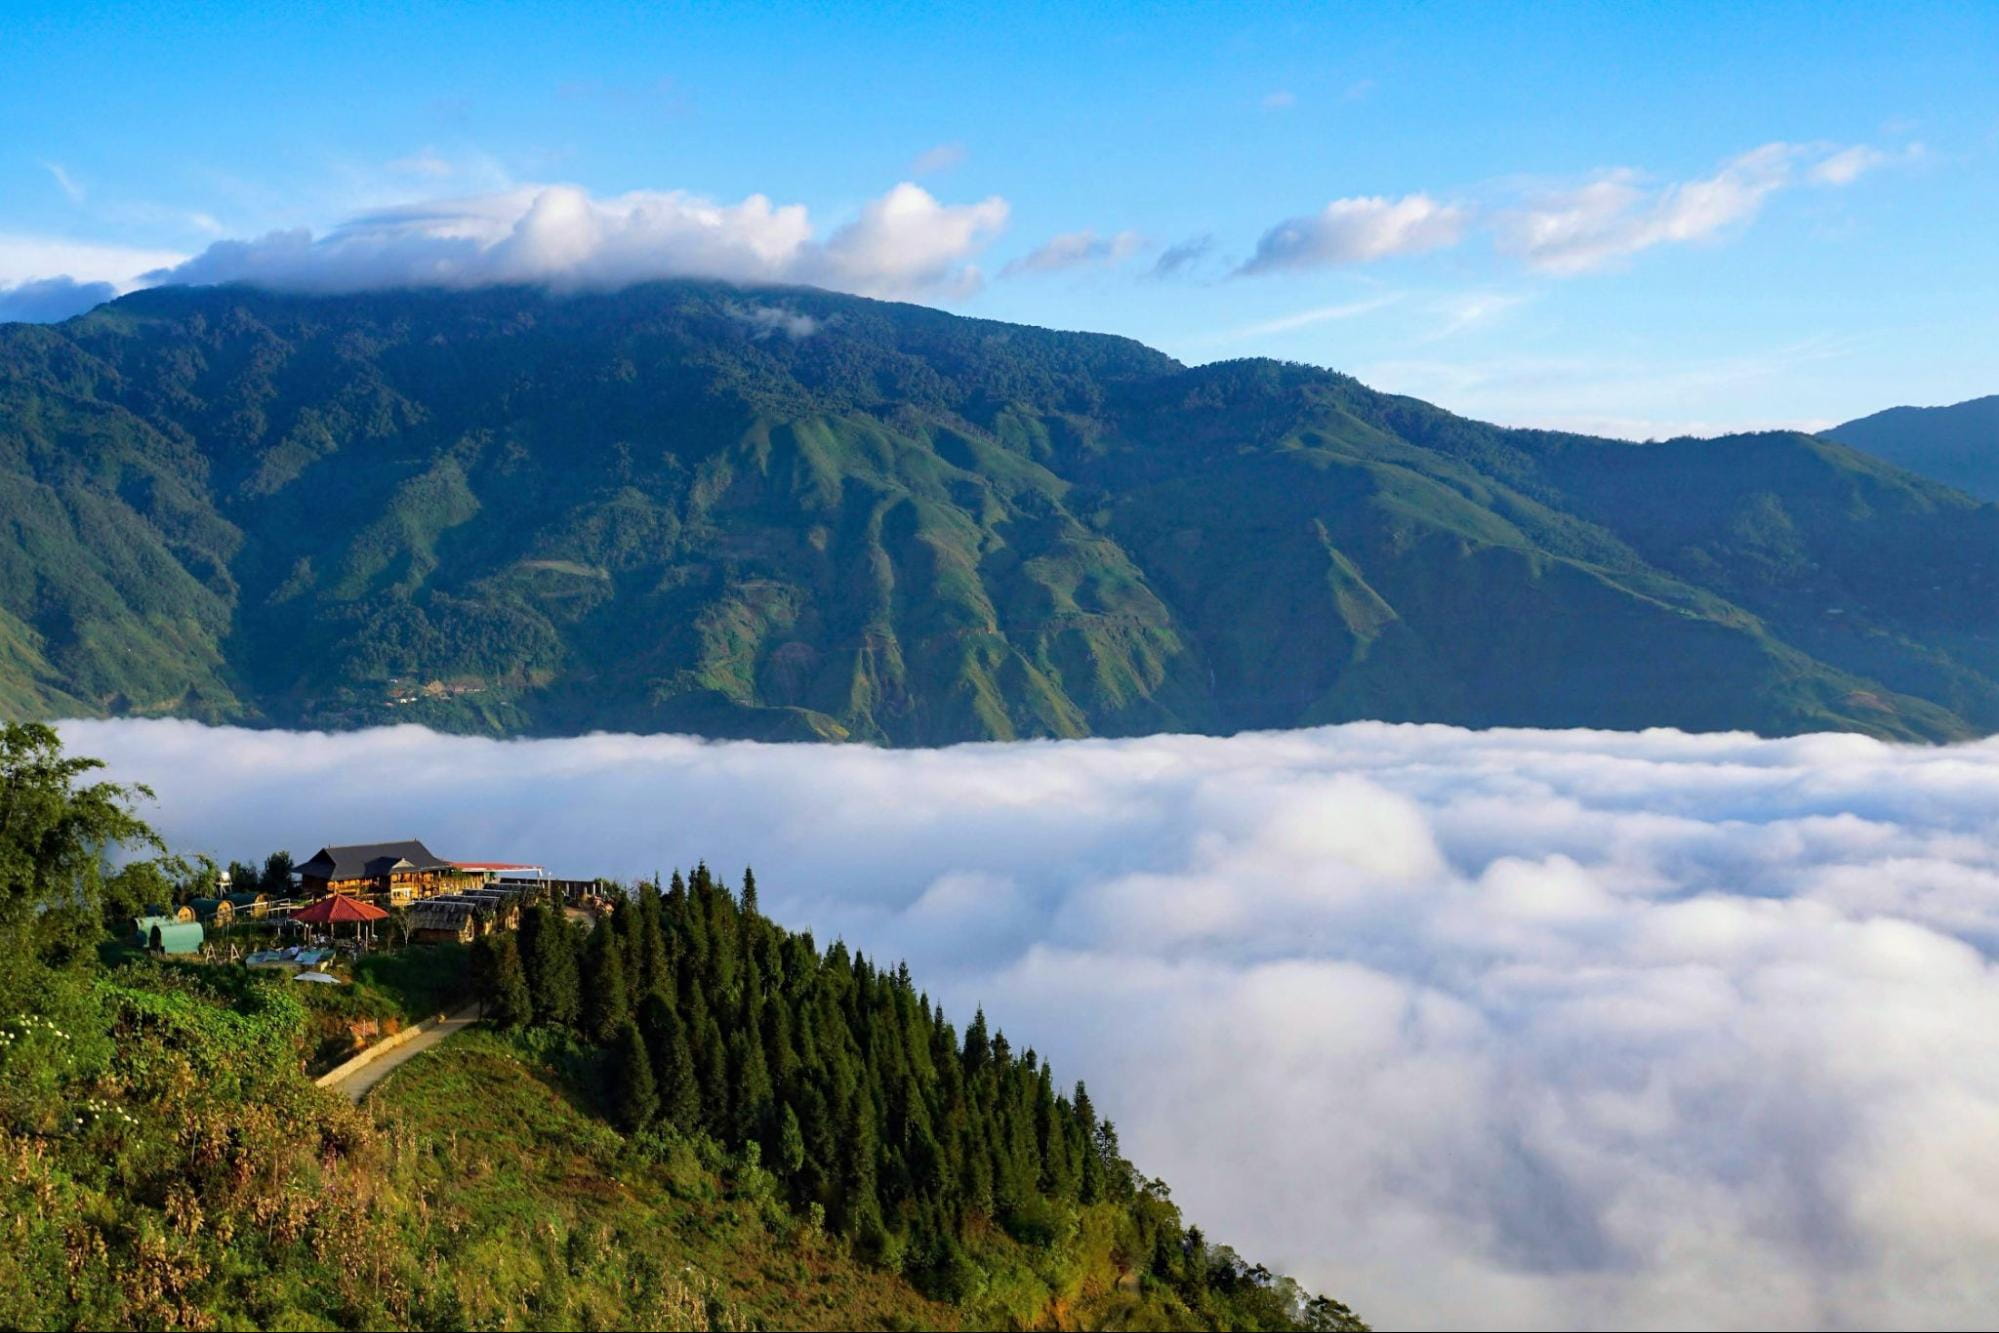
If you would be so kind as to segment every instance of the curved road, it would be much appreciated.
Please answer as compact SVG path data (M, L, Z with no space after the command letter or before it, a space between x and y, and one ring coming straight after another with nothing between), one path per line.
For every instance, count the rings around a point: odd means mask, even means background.
M393 1050L363 1065L345 1077L325 1086L357 1103L373 1088L397 1068L415 1056L437 1045L478 1020L477 1004L466 1006L448 1015L435 1026Z

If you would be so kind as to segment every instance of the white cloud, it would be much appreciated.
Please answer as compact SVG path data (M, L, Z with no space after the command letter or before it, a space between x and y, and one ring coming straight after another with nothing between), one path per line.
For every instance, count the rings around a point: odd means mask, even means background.
M386 166L390 172L402 175L413 175L433 179L441 179L453 175L455 170L451 162L431 149L426 148L416 153L390 161Z
M86 201L87 193L85 187L61 164L45 160L41 165L47 170L63 193L72 204L81 205Z
M66 277L33 280L11 285L0 285L0 322L56 322L84 312L119 295L117 288L109 283L79 283Z
M1829 366L1866 358L1877 338L1871 333L1821 334L1779 346L1751 349L1737 354L1685 360L1659 354L1555 356L1523 354L1482 359L1394 358L1357 365L1353 373L1384 391L1423 398L1460 413L1501 424L1642 439L1687 435L1710 436L1756 430L1818 430L1835 422L1809 413L1788 417L1747 414L1730 419L1685 416L1687 403L1714 404L1750 396L1800 396L1793 384L1803 376L1823 375Z
M1215 247L1215 239L1210 233L1194 236L1169 246L1161 253L1150 271L1150 276L1161 279L1177 276L1195 269L1212 253Z
M1441 298L1435 304L1444 321L1442 325L1428 340L1436 341L1490 322L1506 312L1526 303L1530 298L1520 293L1485 291L1466 291Z
M747 327L754 338L761 339L781 333L794 340L810 337L821 328L820 321L812 316L786 308L755 303L730 303L724 306L724 313Z
M75 241L66 238L0 232L0 284L13 284L39 279L67 278L80 283L109 282L128 291L146 271L181 262L187 256L182 252Z
M1532 267L1560 275L1589 271L1655 246L1714 239L1755 219L1770 195L1803 182L1844 187L1889 158L1878 150L1864 146L1844 148L1775 142L1739 155L1710 176L1654 188L1644 185L1636 171L1618 168L1576 188L1544 192L1496 219L1496 240L1502 251L1521 257Z
M1396 199L1374 196L1337 199L1316 214L1290 218L1264 232L1253 256L1236 271L1244 275L1367 262L1455 246L1474 229L1489 232L1498 250L1544 272L1563 275L1594 271L1652 247L1717 239L1752 223L1772 194L1801 185L1844 187L1888 162L1921 160L1925 149L1914 143L1893 154L1874 147L1774 142L1732 158L1710 176L1662 185L1651 184L1637 170L1622 167L1604 171L1582 184L1523 189L1515 184L1503 192L1511 201L1476 218L1468 205L1442 203L1422 192Z
M1810 176L1815 182L1837 186L1850 184L1864 174L1888 161L1888 155L1870 146L1858 145L1833 154L1816 163L1810 170Z
M1238 271L1247 274L1370 262L1401 254L1419 253L1457 244L1463 234L1470 215L1461 207L1439 202L1420 192L1394 201L1380 196L1337 199L1316 214L1289 219L1268 230L1259 240L1256 252Z
M919 186L905 181L864 207L859 218L834 232L822 248L808 250L800 262L797 280L873 295L965 294L979 286L979 270L964 263L1004 227L1010 208L997 196L969 205L943 205Z
M65 724L70 745L160 789L159 821L178 844L225 857L413 834L448 856L543 859L564 873L635 876L695 860L757 867L766 911L910 966L957 1015L975 1005L1091 1087L1133 1154L1211 1235L1341 1296L1380 1325L1470 1327L1982 1327L1999 1294L1999 985L1999 741L1946 748L1894 747L1863 738L1501 731L1367 724L1295 733L893 751L612 736L509 742L439 737L410 727L333 737L124 721Z
M919 154L911 162L907 171L913 176L924 176L947 171L963 163L968 158L968 150L961 141L950 141L935 145Z
M1288 90L1279 89L1264 95L1260 100L1260 106L1266 110L1279 110L1288 109L1296 105L1297 99L1294 93Z
M500 283L541 283L560 288L607 288L666 276L705 276L750 283L809 283L877 296L948 295L976 288L979 274L968 262L1006 222L1007 204L997 197L966 205L942 204L917 185L904 183L865 205L858 217L820 241L803 205L776 205L760 194L727 205L685 192L640 191L600 200L573 186L524 186L494 193L380 209L359 215L317 239L304 229L272 233L258 240L219 242L191 260L147 275L154 282L205 283L247 281L284 289L343 291L408 286L470 287Z
M1203 340L1209 343L1228 343L1288 332L1322 323L1359 317L1395 304L1402 299L1400 292L1383 294L1355 301L1315 307L1272 319L1232 329Z
M1042 274L1083 267L1114 266L1145 248L1145 238L1136 231L1126 230L1110 236L1102 236L1088 229L1056 236L1023 257L1009 262L1001 271L1002 277L1020 274Z

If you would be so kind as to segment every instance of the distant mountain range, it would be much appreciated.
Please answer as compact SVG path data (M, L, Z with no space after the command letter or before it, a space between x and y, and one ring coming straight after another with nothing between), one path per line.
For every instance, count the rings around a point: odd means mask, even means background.
M522 288L308 297L229 288L146 290L58 326L0 326L0 709L13 716L136 713L319 728L405 721L489 733L567 733L599 728L917 745L992 738L1275 728L1365 718L1499 725L1850 730L1927 740L1999 732L1999 507L1829 439L1785 432L1644 445L1486 425L1310 367L1256 359L1191 368L1125 338L1045 331L831 294L676 282L565 297Z
M1822 433L1905 468L1956 487L1980 499L1999 502L1999 394L1942 407L1897 407L1846 423Z

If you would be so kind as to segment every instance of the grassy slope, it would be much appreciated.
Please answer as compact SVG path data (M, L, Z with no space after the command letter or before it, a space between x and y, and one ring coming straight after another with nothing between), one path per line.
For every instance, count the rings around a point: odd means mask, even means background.
M207 985L236 980L138 962L115 972L98 989L49 995L59 1020L38 1031L9 1018L0 1095L0 1204L8 1243L0 1246L0 1324L7 1327L643 1329L1061 1327L1156 1329L1199 1326L1168 1292L1118 1282L1107 1219L1088 1209L1061 1252L1026 1250L994 1231L972 1247L989 1278L962 1306L931 1302L896 1274L858 1262L845 1243L783 1209L770 1176L698 1139L622 1137L580 1104L574 1048L474 1031L408 1063L358 1108L309 1084L295 1065L306 1016L288 987L243 981L230 1000Z
M685 1144L662 1148L650 1159L564 1095L551 1075L537 1076L512 1042L474 1031L418 1058L391 1076L364 1107L406 1151L407 1185L420 1200L431 1240L454 1256L458 1297L473 1327L520 1328L547 1322L558 1305L571 1326L643 1326L652 1317L693 1324L686 1294L697 1293L721 1324L793 1328L957 1328L960 1311L924 1299L897 1278L855 1263L841 1243L794 1224L757 1197L753 1186L737 1189ZM675 1278L657 1286L662 1304L651 1310L631 1298L635 1274Z
M680 282L561 301L522 291L300 299L226 290L144 292L61 327L0 329L0 697L24 713L141 712L334 727L398 720L485 732L572 732L598 727L925 744L998 737L1234 730L1370 716L1501 724L1849 729L1933 739L1999 730L1999 511L1809 437L1776 435L1646 446L1488 427L1309 368L1247 361L1188 370L1127 340L1021 328L809 291L768 294ZM821 321L812 338L765 337L739 316L744 301L778 303Z

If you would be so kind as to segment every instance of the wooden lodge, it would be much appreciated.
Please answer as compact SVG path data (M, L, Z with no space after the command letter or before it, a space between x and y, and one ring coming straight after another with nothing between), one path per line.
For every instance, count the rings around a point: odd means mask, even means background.
M326 847L296 868L302 892L312 898L337 893L381 898L394 905L481 886L485 877L435 855L418 840Z

